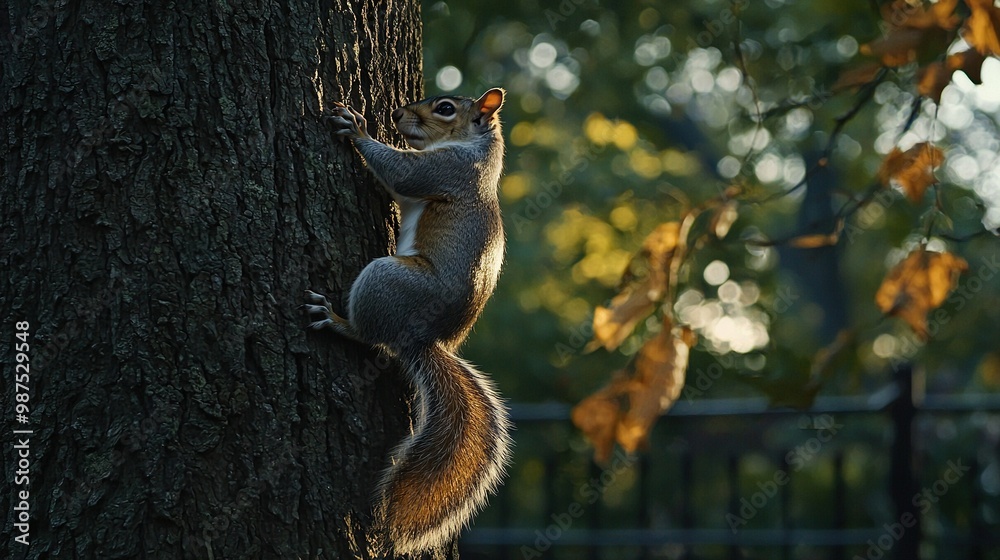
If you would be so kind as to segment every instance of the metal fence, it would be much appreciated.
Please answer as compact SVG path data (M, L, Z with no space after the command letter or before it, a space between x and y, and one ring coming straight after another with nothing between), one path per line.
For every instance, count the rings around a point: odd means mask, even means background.
M770 408L764 399L726 399L679 402L660 420L649 451L628 458L619 452L609 465L599 466L588 459L589 449L560 442L580 439L568 422L569 407L553 404L512 406L519 449L508 483L460 542L463 559L579 558L584 559L748 559L915 560L919 558L1000 560L1000 395L924 396L910 369L901 369L887 387L868 397L820 397L809 411Z

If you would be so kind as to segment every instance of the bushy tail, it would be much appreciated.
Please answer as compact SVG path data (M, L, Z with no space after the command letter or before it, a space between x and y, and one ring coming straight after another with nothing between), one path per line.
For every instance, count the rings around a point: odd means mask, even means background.
M489 378L444 348L436 344L428 348L402 353L401 358L417 388L418 406L414 431L392 453L392 463L381 480L378 515L395 554L415 552L436 546L454 537L485 503L488 494L497 488L510 455L511 443L507 413Z

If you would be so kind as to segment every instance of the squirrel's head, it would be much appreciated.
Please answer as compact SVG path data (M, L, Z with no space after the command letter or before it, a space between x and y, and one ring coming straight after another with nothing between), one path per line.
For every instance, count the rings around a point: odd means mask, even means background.
M393 111L392 118L397 128L411 147L418 150L423 150L443 142L466 140L499 129L499 110L503 104L505 93L503 89L493 88L484 93L479 99L456 96L441 96L430 98L401 107Z

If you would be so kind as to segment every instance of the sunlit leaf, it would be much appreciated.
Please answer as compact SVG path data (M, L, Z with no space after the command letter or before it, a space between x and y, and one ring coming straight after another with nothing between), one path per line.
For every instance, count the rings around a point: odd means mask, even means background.
M631 277L631 271L627 272L626 281L619 294L615 296L607 307L601 306L595 310L593 324L593 338L585 350L589 352L601 347L610 351L618 347L632 332L637 324L655 310L656 304L662 300L669 288L670 266L680 239L680 224L676 222L667 222L659 226L648 235L639 254L633 260L633 265L641 265L644 269L644 275L637 278Z
M921 201L928 186L936 182L933 171L944 162L944 154L940 149L926 142L915 145L904 153L896 147L886 156L878 173L878 177L881 183L887 186L896 182L914 204Z
M608 386L589 396L574 407L571 416L572 422L588 439L594 447L595 462L606 463L610 458L615 444L617 427L622 413L618 402L625 391L617 386L626 384L628 382L620 379L614 381Z
M964 0L971 10L971 14L964 24L963 35L966 41L982 54L987 55L1000 55L1000 8L995 7L992 0Z
M927 321L927 313L941 305L950 293L957 285L959 275L968 268L967 262L962 258L946 252L931 252L922 247L915 250L887 274L875 297L876 304L884 314L896 316L906 321L917 334L924 339L928 338Z
M677 222L668 222L659 225L647 236L643 243L641 255L645 258L648 264L650 273L649 287L651 292L650 297L655 300L659 300L666 294L669 283L669 276L670 264L681 241L681 225Z
M917 78L917 89L919 94L932 100L939 104L942 91L951 82L952 69L946 67L944 63L940 62L934 62L925 66L918 71Z
M645 446L651 428L659 416L676 402L683 387L690 348L696 341L691 329L673 327L667 318L659 334L645 343L627 369L618 373L610 384L587 398L574 408L572 415L573 422L594 444L597 462L607 462L616 441L626 451L631 453Z
M650 297L650 290L646 282L637 286L630 286L613 298L608 307L600 306L595 309L593 321L593 338L584 351L590 352L601 346L610 351L618 347L632 332L637 324L655 310L655 303Z

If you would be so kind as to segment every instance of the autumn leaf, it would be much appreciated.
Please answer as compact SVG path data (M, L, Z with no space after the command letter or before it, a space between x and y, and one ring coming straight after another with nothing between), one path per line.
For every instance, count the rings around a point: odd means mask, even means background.
M971 10L971 14L966 21L963 31L963 38L979 52L984 55L1000 55L1000 8L995 7L993 0L964 0Z
M837 222L834 231L827 233L809 234L798 236L788 240L787 244L792 247L804 249L809 249L835 245L838 243L840 234L844 226L844 220L842 219Z
M870 83L875 79L882 67L879 63L868 61L849 69L842 71L835 83L831 86L831 90L835 92L849 89L853 89Z
M628 401L629 407L620 419L617 434L618 443L628 452L633 452L645 445L650 429L660 414L669 409L678 399L684 384L690 348L695 342L695 336L689 328L673 328L669 319L665 319L661 332L642 346L634 362L633 381L629 386Z
M627 452L631 453L647 444L650 429L661 414L672 406L679 397L684 384L690 347L695 344L695 336L689 328L674 328L669 319L665 319L660 333L645 343L628 367L617 374L610 384L582 401L572 411L572 421L585 434L595 447L595 460L602 463L608 461L616 441Z
M627 276L628 282L606 307L600 306L595 310L593 322L593 339L584 350L590 352L601 346L610 351L618 347L632 332L638 323L654 311L657 303L662 300L669 288L670 266L680 239L680 224L676 222L667 222L659 226L646 237L641 252L633 259L646 268L643 278L636 279Z
M940 62L933 62L920 69L917 75L917 89L919 94L923 96L931 99L936 103L940 103L940 99L943 89L951 82L952 69L946 67L944 63Z
M830 234L811 234L796 237L788 241L788 246L803 249L809 249L835 245L839 239L839 233L832 233Z
M882 6L882 17L891 27L903 27L917 29L927 29L938 28L946 30L954 29L958 23L959 19L954 13L959 0L941 0L926 7L922 1L896 0Z
M618 423L621 413L618 402L619 396L625 392L617 387L626 382L622 380L615 380L611 385L600 390L582 401L573 408L571 415L572 422L584 434L594 447L595 462L605 463L610 459L616 439L616 434Z
M590 352L601 346L610 351L616 348L631 334L638 322L644 319L655 309L655 302L649 297L650 291L646 283L639 286L627 288L612 299L608 307L600 306L595 309L593 321L593 339L584 350Z
M974 84L982 84L981 68L985 59L984 55L975 49L971 49L960 52L947 56L946 65L952 70L960 70L964 72Z
M882 17L889 24L885 36L860 46L862 54L878 57L885 67L898 67L918 59L921 52L925 53L938 43L945 47L950 41L950 31L956 27L959 19L954 13L958 0L941 0L927 7L922 3L897 0L882 6Z
M886 36L862 45L860 49L861 53L878 58L885 67L895 67L902 66L916 60L917 50L925 41L926 31L922 29L906 28L896 28L889 31Z
M941 305L950 293L957 285L959 275L968 269L967 262L961 258L946 252L931 252L922 247L911 253L887 274L875 296L875 301L879 309L886 315L897 316L907 322L920 337L926 340L928 336L927 323L927 313Z
M641 255L647 261L650 274L650 297L658 301L666 294L669 283L669 273L671 261L674 257L678 247L682 245L681 232L681 224L677 222L669 222L658 225L644 240Z
M787 245L791 247L802 249L810 249L835 245L838 243L840 235L843 231L846 221L842 218L838 219L832 231L828 233L814 233L798 235L777 239L768 239L761 235L754 236L756 238L745 239L745 243L749 246L762 247L771 247L781 245Z
M934 170L943 163L944 155L940 149L926 142L915 145L905 152L895 148L886 156L878 173L879 181L884 185L888 186L892 183L897 183L912 202L917 203L921 201L928 186L935 183Z

